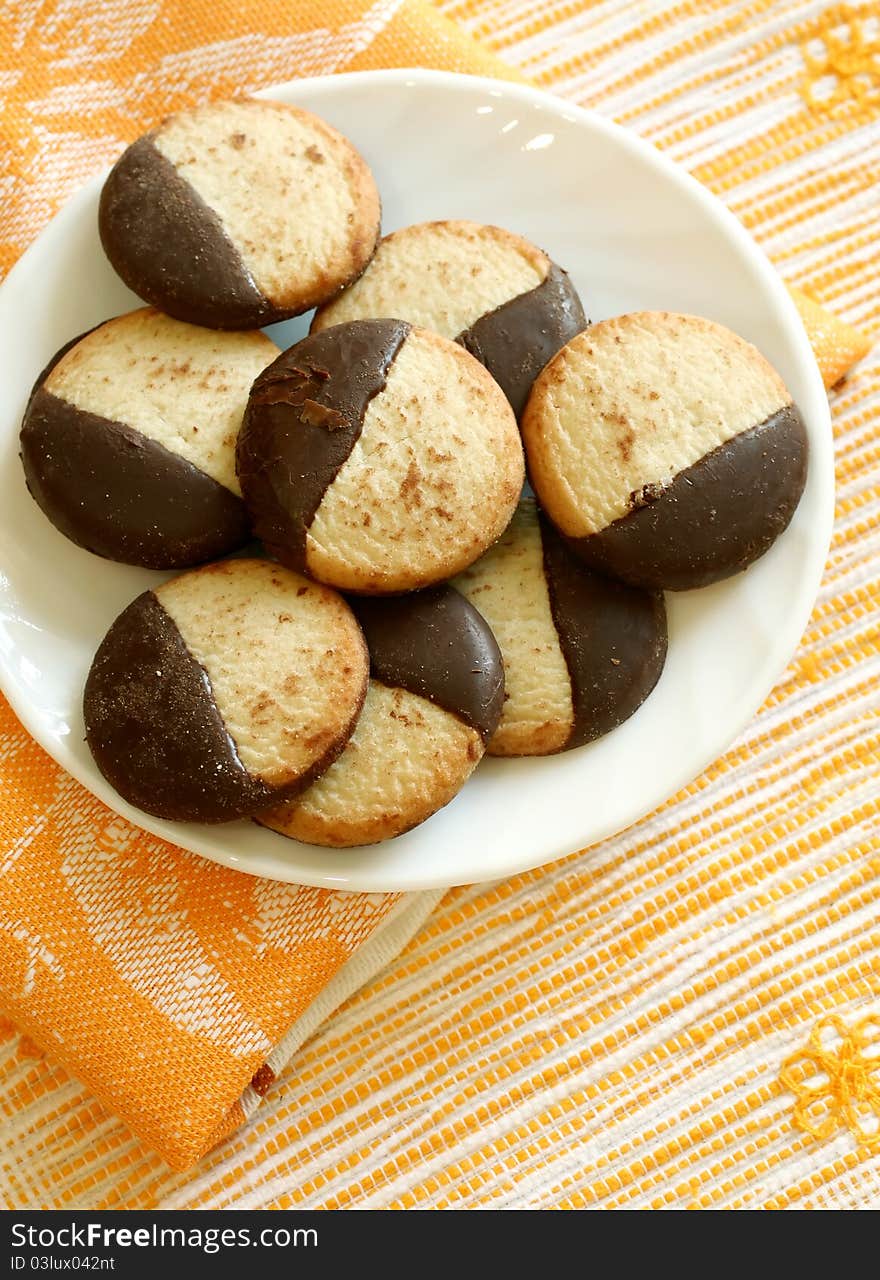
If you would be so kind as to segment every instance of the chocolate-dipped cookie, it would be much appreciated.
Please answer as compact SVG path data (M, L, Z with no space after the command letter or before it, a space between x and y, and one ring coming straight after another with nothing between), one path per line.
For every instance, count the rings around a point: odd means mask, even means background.
M571 554L547 520L539 515L534 498L523 498L507 531L485 555L455 580L454 586L483 614L495 634L504 658L506 695L500 724L489 746L489 754L503 756L544 755L580 746L612 730L634 713L655 686L664 665L667 645L666 617L662 594L634 588L592 572Z
M480 760L498 724L503 702L504 682L501 655L492 632L480 614L457 592L447 585L388 600L362 599L353 603L370 651L371 678L364 707L349 744L328 771L296 799L258 816L258 822L294 839L338 847L368 844L399 835L427 819L454 797Z
M408 227L385 236L361 279L316 314L311 328L316 331L341 322L370 317L392 316L429 329L460 343L485 365L504 391L518 417L537 374L553 355L588 324L580 301L567 274L529 241L501 228L464 221L438 221Z
M596 324L561 350L537 379L521 422L530 476L543 508L586 564L636 585L680 590L704 586L741 571L766 552L788 525L805 485L808 449L804 423L783 381L757 349L729 330L704 318L661 312L634 313Z
M350 142L331 126L305 110L281 102L240 99L209 104L173 115L128 147L107 177L100 200L99 229L105 252L119 275L138 295L181 320L217 328L255 328L300 313L328 299L360 274L373 253L379 232L380 201L370 170Z
M341 589L368 594L396 593L425 587L461 571L501 534L515 506L525 472L516 420L501 391L483 367L459 345L398 320L367 320L348 323L312 334L278 358L254 383L238 444L238 475L256 533L281 562Z
M114 622L96 653L85 687L84 710L87 742L102 774L127 801L147 812L166 819L214 823L249 816L300 791L333 762L349 738L365 697L369 666L363 635L349 607L338 594L266 560L234 559L188 572L135 599Z
M252 380L278 354L275 345L261 333L217 333L176 321L148 307L110 320L63 348L42 374L27 405L20 436L21 455L29 491L54 525L79 546L110 559L154 569L181 568L215 558L242 546L249 536L249 523L235 472L235 444Z

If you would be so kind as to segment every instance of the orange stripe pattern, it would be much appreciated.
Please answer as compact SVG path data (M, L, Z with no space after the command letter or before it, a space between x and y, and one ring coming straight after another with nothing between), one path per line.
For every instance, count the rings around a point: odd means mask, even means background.
M11 1026L1 1044L2 1175L8 1207L146 1208L431 1207L863 1207L880 1205L880 1151L872 1135L880 986L880 364L876 349L842 381L862 338L830 320L825 303L875 343L880 329L879 206L880 124L874 5L830 6L814 0L444 0L442 16L423 3L255 3L244 7L131 0L105 25L87 8L47 1L36 24L30 4L8 6L10 74L20 71L0 124L17 149L0 207L8 263L54 207L151 117L199 95L325 69L422 63L503 75L502 58L542 85L627 124L680 160L734 209L796 288L819 353L833 396L838 492L837 523L825 580L803 643L763 709L729 752L685 791L621 837L505 883L452 891L400 954L316 1028L285 1073L289 1023L318 1022L319 1005L373 948L371 970L412 930L400 921L414 901L377 899L368 931L354 898L345 929L328 923L324 946L299 970L275 939L275 1021L244 1006L260 994L232 963L224 975L239 1004L241 1059L216 1089L210 1037L200 1028L199 1097L209 1092L218 1135L246 1113L250 1120L186 1172L176 1172L108 1106L109 1056L84 1086L67 1074L49 1021L29 1025L27 983L51 983L53 968L71 961L60 938L41 951L36 929L4 943L18 978L17 1023L50 1050L47 1056ZM107 860L107 894L143 917L175 851L130 830L65 779L6 720L0 740L0 770L19 787L0 825L0 852L33 870L16 881L17 922L26 929L36 867L64 845ZM190 876L213 875L248 921L239 966L283 913L315 910L293 890L235 887L236 876L194 862ZM203 1132L175 1105L148 1137L183 1165ZM217 922L203 917L185 921L208 950ZM67 1040L76 1034L76 1012L59 1006L52 1013ZM68 54L84 48L91 77L84 111L83 69ZM133 1076L129 1119L145 1132ZM56 883L52 902L63 912L70 891ZM294 985L311 966L311 987Z

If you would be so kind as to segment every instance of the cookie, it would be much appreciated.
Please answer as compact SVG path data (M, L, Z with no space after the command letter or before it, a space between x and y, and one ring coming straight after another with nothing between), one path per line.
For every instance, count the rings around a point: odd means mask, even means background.
M238 444L237 471L255 531L281 563L341 589L368 594L394 593L425 587L461 571L502 533L519 497L524 471L521 442L511 409L494 380L463 348L435 334L396 320L355 321L312 334L278 358L254 383Z
M538 377L521 422L531 481L546 512L586 564L639 586L680 590L704 586L741 571L765 553L790 522L805 485L808 449L804 422L782 380L758 350L723 326L700 317L646 311L603 321L569 343Z
M312 325L313 332L344 321L388 315L434 331L461 344L485 365L504 391L518 417L536 376L553 355L588 324L580 301L567 274L529 241L501 228L464 221L443 221L413 225L384 237L364 275L341 296L318 311Z
M589 570L572 555L549 523L539 514L533 498L523 498L507 531L485 555L455 580L455 586L485 617L498 641L504 660L506 696L500 724L489 746L489 754L501 756L545 755L578 747L611 731L634 713L655 686L664 665L667 646L666 616L662 595L618 583Z
M109 559L155 569L181 568L215 558L242 546L249 536L249 523L235 472L235 444L250 387L257 374L277 355L278 348L261 333L217 333L176 321L148 307L110 320L63 348L42 374L27 405L20 436L21 455L29 491L54 525L77 545Z
M371 677L364 708L348 746L328 771L297 799L258 816L258 822L294 839L337 847L368 844L399 835L426 820L455 796L480 760L498 724L504 697L503 667L497 643L484 618L459 594L447 585L389 600L363 599L353 603L370 651Z
M365 697L369 667L363 635L348 605L334 592L266 560L234 559L188 572L135 599L114 622L97 651L84 690L86 739L101 773L127 801L146 812L172 820L216 823L251 815L302 790L333 762L348 740Z
M278 102L241 99L213 103L177 113L127 148L108 176L100 198L99 229L106 255L122 279L136 294L183 321L224 329L257 327L299 314L328 299L362 272L374 250L379 233L380 201L370 170L349 141L323 120L302 109Z

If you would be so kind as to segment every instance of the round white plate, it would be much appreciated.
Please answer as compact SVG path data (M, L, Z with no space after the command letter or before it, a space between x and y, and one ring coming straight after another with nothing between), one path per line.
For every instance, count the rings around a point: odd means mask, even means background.
M636 309L668 309L701 314L722 322L755 343L781 372L808 422L812 453L806 492L790 527L768 554L742 576L703 591L668 596L670 639L667 665L655 692L628 722L595 744L547 759L485 760L458 798L421 828L383 845L343 852L302 845L246 822L218 827L173 824L148 817L121 800L99 774L84 743L80 695L93 652L111 621L133 597L165 576L106 562L72 545L50 525L25 491L16 438L30 384L57 348L71 336L140 303L114 275L99 246L96 213L102 174L76 195L19 262L0 290L0 344L5 364L0 391L0 683L26 728L67 771L131 822L217 862L279 880L357 890L409 890L496 878L555 859L627 827L690 781L723 751L755 712L788 661L807 622L828 548L833 506L833 464L829 411L817 367L793 304L770 265L736 220L704 189L641 140L595 116L533 89L426 70L360 73L293 82L265 94L313 109L349 135L371 164L383 196L385 230L428 219L465 218L506 226L538 243L571 272L592 320ZM283 347L306 333L307 317L269 330Z

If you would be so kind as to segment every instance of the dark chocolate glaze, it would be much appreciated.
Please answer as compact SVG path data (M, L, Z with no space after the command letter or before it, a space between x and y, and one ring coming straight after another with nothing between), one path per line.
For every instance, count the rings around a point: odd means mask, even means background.
M135 293L177 319L218 329L256 328L291 314L277 310L258 288L216 214L146 135L129 146L110 172L102 190L99 209L99 231L104 250L117 273Z
M571 554L548 521L540 516L544 568L553 619L571 682L574 722L565 750L580 746L609 732L629 718L647 697L656 684L664 666L667 649L666 611L662 594L628 586L590 571Z
M753 428L736 435L675 476L666 486L650 485L631 496L632 511L593 535L568 541L573 550L590 566L638 586L681 590L705 586L740 572L764 554L789 524L805 486L809 443L798 407L790 404Z
M154 569L185 567L213 559L241 546L249 536L249 523L242 499L183 458L129 426L80 409L39 387L29 402L20 434L21 456L29 491L52 523L74 543L105 558Z
M499 724L504 702L503 660L493 633L482 615L453 587L442 585L408 595L386 599L358 598L349 601L363 630L370 654L371 676L382 683L426 698L476 730L487 745Z
M175 623L150 590L137 597L114 622L95 655L85 686L84 709L87 742L103 776L128 802L149 813L171 820L216 823L251 815L280 797L280 793L250 775L242 764L215 703L208 675L189 651Z
M552 262L545 280L532 290L517 296L481 317L456 339L486 367L501 387L519 419L535 379L546 364L561 348L589 325L578 296L566 272Z
M389 370L411 327L399 320L358 320L311 334L277 358L254 382L237 444L237 471L256 534L281 563L301 572L306 566L306 535L323 498L359 438L369 402L384 388Z

